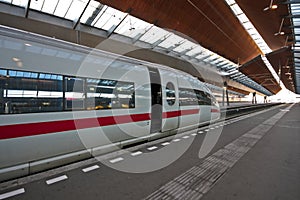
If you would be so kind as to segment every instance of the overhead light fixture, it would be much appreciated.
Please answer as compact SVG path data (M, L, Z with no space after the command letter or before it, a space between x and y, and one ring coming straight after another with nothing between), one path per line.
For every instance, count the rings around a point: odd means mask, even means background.
M285 33L286 32L282 31L283 21L284 23L284 18L282 18L281 23L279 29L279 31L273 35L276 35L274 36L280 35L284 35Z
M278 5L274 4L273 5L273 0L271 0L270 3L271 4L267 7L263 9L263 11L272 10L274 10L278 8Z

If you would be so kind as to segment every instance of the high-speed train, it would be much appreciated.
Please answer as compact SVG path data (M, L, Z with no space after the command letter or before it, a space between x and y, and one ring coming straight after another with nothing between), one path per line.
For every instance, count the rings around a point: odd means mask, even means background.
M205 85L196 78L186 73L161 65L146 62L54 39L1 26L0 31L0 151L0 177L2 169L9 170L28 169L32 172L39 171L41 165L59 165L64 158L70 162L77 158L84 158L87 153L95 153L125 146L132 143L160 137L195 128L202 124L217 120L220 116L220 108L213 95Z

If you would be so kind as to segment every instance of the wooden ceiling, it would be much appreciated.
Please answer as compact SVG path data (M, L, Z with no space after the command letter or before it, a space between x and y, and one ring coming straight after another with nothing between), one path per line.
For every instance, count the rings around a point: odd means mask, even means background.
M295 84L294 83L292 77L295 77L295 71L294 66L292 63L293 55L291 50L290 47L285 47L272 52L273 53L268 54L267 57L276 72L279 72L279 75L281 80L287 88L288 89L292 91L294 90L294 87L291 86Z
M243 64L247 64L243 68L243 72L250 77L255 77L256 74L263 74L267 69L264 63L255 58L262 53L235 16L224 0L175 0L171 1L161 0L98 0L103 4L108 5L122 11L130 14L162 28L174 30L186 35L196 41L202 46L236 63ZM236 0L236 1L265 40L273 52L289 44L292 39L290 27L290 18L286 17L289 13L287 4L280 4L276 10L270 10L264 11L264 8L270 5L270 0ZM277 93L280 89L279 85L273 86L265 84L263 80L255 79L259 84L264 85L267 89L273 93ZM282 30L286 33L283 35L275 35L279 30L283 18ZM276 56L267 56L271 63L276 63ZM253 64L249 65L248 62L260 62L254 65L260 66L259 68L255 67L252 68ZM287 88L292 88L287 80ZM274 3L280 3L275 0Z
M241 66L239 69L242 73L247 74L249 75L247 76L256 82L259 83L264 87L266 88L271 92L275 94L280 91L281 87L280 87L271 73L265 65L261 57L262 56L257 56L256 58Z

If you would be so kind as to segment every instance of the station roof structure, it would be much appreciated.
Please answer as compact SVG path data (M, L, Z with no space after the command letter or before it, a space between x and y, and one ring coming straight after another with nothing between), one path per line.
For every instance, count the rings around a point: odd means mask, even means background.
M76 29L81 25L92 27L104 31L107 37L118 35L128 39L134 45L144 44L153 50L197 63L205 63L214 68L228 78L244 85L265 95L277 94L283 86L296 93L300 94L300 0L254 0L250 1L244 0L178 0L170 1L154 0L150 1L144 0L124 0L120 1L114 0L0 0L1 4L24 10L24 17L35 17L34 13L41 13L72 22L72 29Z

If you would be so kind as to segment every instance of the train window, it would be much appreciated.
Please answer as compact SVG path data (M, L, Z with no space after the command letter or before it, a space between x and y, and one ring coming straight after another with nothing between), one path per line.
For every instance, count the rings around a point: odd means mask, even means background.
M1 100L1 113L25 113L36 112L57 111L61 111L62 109L63 90L62 83L62 78L58 79L48 80L41 78L40 74L36 73L21 71L8 70L8 76L1 81L1 91L0 93L2 97Z
M210 96L209 94L203 91L197 90L195 90L197 97L199 106L200 105L211 105L211 101Z
M99 79L87 79L87 98L86 103L87 105L87 109L112 109L131 108L135 108L135 92L134 83L130 82L117 81L113 80Z
M81 78L69 77L65 77L65 109L68 110L77 110L84 109L85 92L84 89L85 79Z
M179 100L180 106L187 106L194 105L198 105L198 100L196 95L195 90L187 88L180 88L179 91Z
M168 104L169 105L171 106L175 104L176 99L175 88L173 83L169 82L168 82L166 86L166 100Z
M6 76L7 74L7 70L0 69L0 76Z
M217 106L218 106L218 103L215 97L213 96L211 96L211 99L212 105Z
M210 94L206 92L204 93L205 95L205 101L206 105L211 105L212 103L212 98Z
M0 69L0 113L4 114L15 113L21 113L44 112L68 110L95 109L124 109L135 108L135 88L133 82L127 82L102 79L93 79L74 77L64 77L61 75L13 70L4 70Z
M179 96L180 106L197 105L210 105L215 102L217 101L208 93L200 90L184 88L180 88L179 91Z

